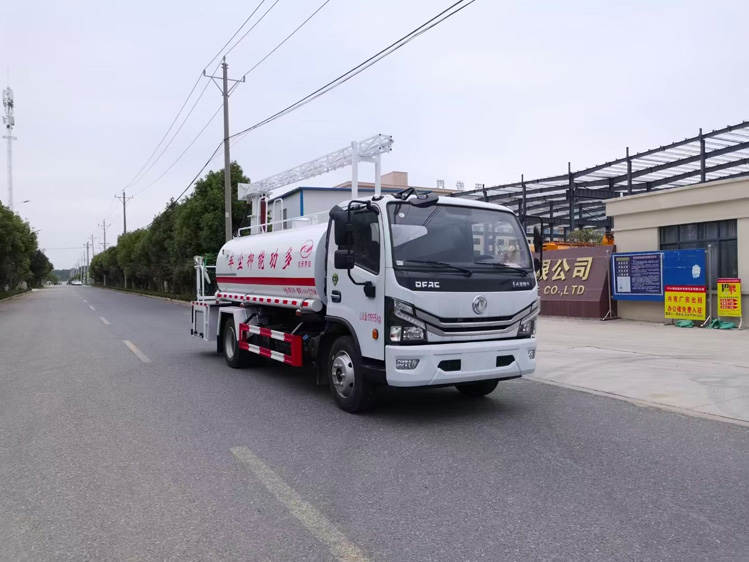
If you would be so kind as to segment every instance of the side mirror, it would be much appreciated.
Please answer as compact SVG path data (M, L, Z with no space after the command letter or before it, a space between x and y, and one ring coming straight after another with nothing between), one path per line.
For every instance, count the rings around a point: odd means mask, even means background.
M533 233L533 237L534 249L535 253L541 253L543 248L543 240L541 232L538 227L535 227Z
M535 259L534 257L534 268L536 272L540 272L542 267L542 263L540 259L536 257Z
M346 247L352 245L353 224L347 222L348 214L346 210L336 205L329 213L333 222L334 239L337 246L342 247Z
M353 269L354 265L354 253L347 250L336 250L334 254L334 265L335 269L345 270L349 270Z

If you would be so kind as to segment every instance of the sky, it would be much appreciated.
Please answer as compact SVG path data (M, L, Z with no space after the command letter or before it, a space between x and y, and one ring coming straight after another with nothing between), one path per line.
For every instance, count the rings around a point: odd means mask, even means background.
M559 0L518 1L476 0L473 4L334 91L299 110L251 133L231 151L250 179L259 180L378 133L394 136L393 152L383 157L383 171L407 171L411 185L434 187L440 178L451 188L460 180L470 189L477 183L492 185L566 172L568 161L576 170L624 156L625 146L636 152L749 119L749 52L744 34L749 8L745 1L637 0L630 2ZM103 239L101 225L106 220L109 246L124 229L119 195L146 162L209 61L247 18L260 0L204 3L192 0L110 2L41 0L6 4L0 24L0 87L11 86L15 94L14 197L17 212L39 231L40 244L57 268L74 267L92 234L99 252ZM437 14L455 0L331 0L309 23L246 78L230 97L230 132L248 127L310 93ZM219 89L202 78L192 100L207 86L189 119L153 168L128 189L127 230L147 226L172 198L181 194L224 136L220 112L179 161L173 164L221 105ZM322 4L323 0L281 0L227 57L230 77L240 77ZM303 182L307 185L334 185L350 179L350 168ZM6 159L2 150L0 200L7 202ZM267 0L242 34L274 3ZM363 181L373 180L371 165L359 172ZM208 169L222 168L221 153Z

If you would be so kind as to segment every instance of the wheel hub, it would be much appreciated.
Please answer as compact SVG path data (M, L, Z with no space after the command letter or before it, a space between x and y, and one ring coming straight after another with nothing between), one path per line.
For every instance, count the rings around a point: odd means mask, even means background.
M332 365L332 379L336 392L344 398L348 398L354 391L355 373L352 360L348 354L344 351L339 351L334 357Z

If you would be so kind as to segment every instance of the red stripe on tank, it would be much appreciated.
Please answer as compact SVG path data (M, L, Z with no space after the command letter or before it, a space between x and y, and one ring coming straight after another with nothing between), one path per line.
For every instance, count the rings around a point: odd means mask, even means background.
M266 277L217 277L216 279L218 283L261 285L270 285L274 286L283 285L289 285L306 286L315 287L315 278L298 278Z

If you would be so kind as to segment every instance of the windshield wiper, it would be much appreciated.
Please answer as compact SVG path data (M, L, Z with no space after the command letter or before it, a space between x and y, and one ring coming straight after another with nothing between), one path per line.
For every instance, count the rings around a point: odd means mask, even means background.
M473 272L467 269L456 266L446 262L437 261L433 260L404 260L404 263L408 262L412 263L438 266L452 269L460 272L467 277L472 277Z
M514 271L522 273L525 275L528 274L528 270L523 268L503 263L486 261L474 261L474 263L482 265L490 265L496 268L501 268L505 270Z

